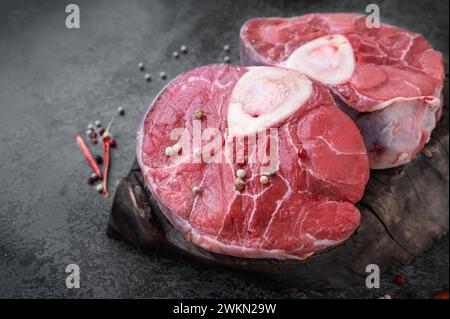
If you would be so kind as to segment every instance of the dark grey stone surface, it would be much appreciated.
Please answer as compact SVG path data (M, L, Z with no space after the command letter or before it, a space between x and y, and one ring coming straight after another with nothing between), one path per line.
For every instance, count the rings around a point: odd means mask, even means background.
M227 270L206 268L187 261L164 256L146 257L125 244L106 238L105 230L110 200L106 200L85 184L89 170L75 142L74 135L79 130L83 133L88 122L98 119L107 123L119 105L125 107L127 114L118 120L113 130L119 144L112 156L112 184L127 172L134 156L136 128L149 103L166 82L159 79L158 74L163 70L171 77L199 65L223 61L223 44L231 44L231 61L238 63L238 31L241 24L250 17L275 15L290 16L311 12L340 11L364 12L365 1L177 1L167 0L145 1L73 1L81 7L81 30L65 29L65 1L0 1L0 298L53 297L111 297L115 298L168 297L206 297L373 298L388 292L394 297L429 298L437 291L449 286L449 245L448 236L413 263L397 270L405 275L407 282L402 288L392 284L393 274L383 272L381 289L375 291L365 288L364 284L343 290L301 291L276 287L257 278L244 278L241 274ZM434 1L369 1L380 4L382 20L425 34L435 47L444 52L448 66L448 0ZM65 266L74 262L81 267L81 288L73 290L65 288ZM189 53L174 61L171 54L183 44L187 45ZM141 60L154 80L148 84L137 67ZM100 153L100 145L94 150Z

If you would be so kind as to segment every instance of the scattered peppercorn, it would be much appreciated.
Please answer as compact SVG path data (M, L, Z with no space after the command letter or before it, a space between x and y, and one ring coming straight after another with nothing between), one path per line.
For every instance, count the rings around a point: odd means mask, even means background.
M152 79L150 75L151 74L146 73L144 77L147 82L150 82Z
M91 139L91 143L95 145L98 144L98 139L95 137Z
M236 172L236 176L239 178L243 179L245 177L246 173L247 172L243 169L238 169Z
M225 44L223 48L225 52L229 52L230 50L230 46L227 44Z
M193 193L196 194L200 192L201 188L198 186L194 186L192 189Z
M102 164L103 162L103 157L101 155L97 155L95 156L95 160L98 164Z
M101 127L101 122L98 120L96 120L95 123L94 123L97 128Z
M449 292L448 290L444 290L439 292L434 295L434 299L449 299Z
M96 187L97 192L102 193L103 191L103 185L102 184L98 184Z
M225 56L223 59L224 62L226 63L230 63L231 59L229 56Z
M160 78L164 80L168 77L167 76L165 72L163 71L161 71L160 74Z
M118 107L117 111L120 116L121 116L125 115L125 111L123 107Z
M90 130L94 130L95 128L94 124L90 123L89 123L87 127L89 131Z
M100 127L98 130L99 134L102 135L104 134L105 130L103 127Z
M394 283L400 286L402 286L405 282L405 278L400 274L396 276L395 275L394 282Z
M99 178L99 177L94 171L88 178L88 184L91 185L95 184L95 183Z
M263 175L260 177L260 183L264 185L268 183L269 182L269 178L267 176Z
M95 131L91 131L88 136L89 136L89 138L93 139L97 137L97 133Z
M196 109L194 112L195 118L199 120L203 119L205 115L205 112L204 111L200 109Z
M112 137L109 141L110 146L113 148L115 148L117 145L117 143L115 139L113 138Z
M235 186L236 190L237 190L241 191L240 190L244 189L245 185L245 182L240 178L236 178L235 181Z
M94 185L97 180L98 179L91 176L89 176L87 180L88 184L90 185Z
M139 70L143 71L145 67L143 63L141 62L137 64L139 65L138 66Z
M187 47L185 45L181 45L180 47L180 51L185 54L187 53Z
M176 59L180 58L179 57L179 53L176 51L175 50L172 54L172 56Z

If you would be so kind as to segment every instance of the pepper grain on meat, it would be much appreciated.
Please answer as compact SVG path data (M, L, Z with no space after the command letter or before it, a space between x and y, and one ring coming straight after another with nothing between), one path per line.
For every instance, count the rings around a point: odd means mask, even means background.
M245 182L240 178L239 177L235 179L235 186L236 190L240 190L239 191L243 190L245 186Z
M194 115L196 119L201 120L204 118L205 114L205 112L201 109L199 108L194 111Z
M246 171L243 169L238 169L236 172L236 176L239 178L243 179L246 175Z

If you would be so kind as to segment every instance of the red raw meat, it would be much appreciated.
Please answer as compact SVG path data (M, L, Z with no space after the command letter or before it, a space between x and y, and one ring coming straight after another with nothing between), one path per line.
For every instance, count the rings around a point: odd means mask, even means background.
M249 258L303 259L319 251L344 241L359 226L360 214L354 204L361 199L369 176L369 162L362 138L355 123L336 106L330 92L323 85L311 81L301 73L289 69L268 67L240 67L220 64L201 67L180 75L165 88L153 102L138 131L137 146L137 158L147 184L167 219L188 239L200 247L217 253ZM276 145L275 160L269 166L262 160L250 161L250 142L244 139L246 154L244 162L237 163L235 149L241 136L257 132L265 132L276 127L278 138L271 141L269 134L261 137L262 149ZM190 139L195 139L194 125L198 125L225 149L218 163L206 163L204 157L211 139L201 140L201 154ZM245 170L244 189L236 190L235 183L238 168ZM189 142L181 141L184 133L189 133ZM268 184L261 182L261 175L268 178ZM176 128L181 137L171 136Z
M368 151L371 168L380 169L398 166L408 162L417 155L429 139L431 133L440 117L443 101L441 97L444 78L444 70L442 54L434 50L422 35L389 25L381 24L379 28L367 28L364 15L341 13L339 14L309 14L292 18L258 18L247 21L241 29L241 61L243 65L277 65L295 69L328 86L342 109L355 120L361 131Z

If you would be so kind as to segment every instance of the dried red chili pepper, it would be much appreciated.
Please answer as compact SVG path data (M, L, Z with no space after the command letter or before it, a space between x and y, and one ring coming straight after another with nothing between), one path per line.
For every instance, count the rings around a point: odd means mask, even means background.
M109 134L105 133L102 140L103 141L102 145L103 145L104 171L103 188L103 196L108 197L109 195L107 185L108 187L108 178L110 159L110 145L109 141L110 139Z
M104 197L108 197L109 196L108 189L108 177L110 161L110 147L111 149L110 140L111 138L109 133L112 125L114 121L115 117L113 117L113 118L106 129L103 135L102 141L103 149L103 166L104 170L103 175L104 175L103 182L103 193Z
M85 158L89 165L97 175L100 178L102 178L102 174L101 171L87 145L81 136L79 132L76 135L76 140Z

